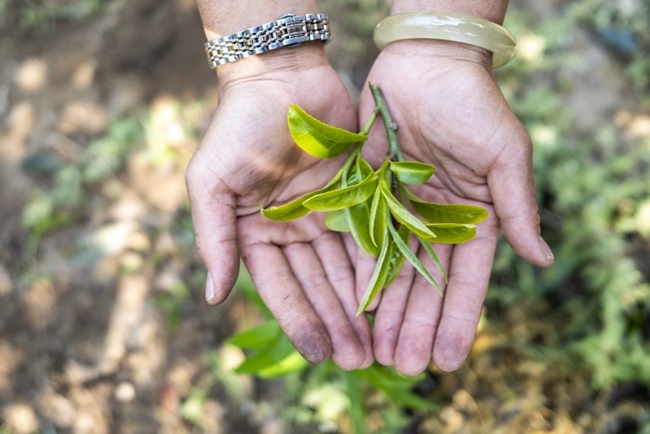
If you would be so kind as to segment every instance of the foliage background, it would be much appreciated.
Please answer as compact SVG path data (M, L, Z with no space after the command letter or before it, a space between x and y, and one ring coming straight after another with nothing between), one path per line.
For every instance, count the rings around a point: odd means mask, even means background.
M222 308L208 308L203 301L204 271L193 248L193 234L184 190L183 171L217 103L213 75L204 64L200 23L192 1L0 0L0 393L0 433L204 432L209 433L353 432L498 433L650 433L650 32L650 6L642 0L527 1L512 3L506 24L519 40L519 57L496 75L505 94L532 135L543 230L556 255L556 266L541 271L518 259L504 242L500 248L477 341L468 362L456 373L441 373L434 367L415 382L388 375L382 384L381 373L345 375L328 364L270 380L232 372L251 352L226 341L230 336L265 322L268 317L244 274L232 299ZM335 39L328 48L332 61L351 91L356 94L376 53L368 37L387 9L387 0L333 0L321 6L333 18Z

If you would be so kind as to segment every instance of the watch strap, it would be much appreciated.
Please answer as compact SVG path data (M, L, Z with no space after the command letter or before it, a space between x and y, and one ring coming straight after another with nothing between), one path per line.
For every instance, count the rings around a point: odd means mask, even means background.
M241 59L285 47L290 48L296 47L305 42L316 41L328 42L330 38L330 32L328 18L323 14L311 14L301 15L287 14L277 20L216 39L206 42L205 49L211 69L224 64L234 62Z

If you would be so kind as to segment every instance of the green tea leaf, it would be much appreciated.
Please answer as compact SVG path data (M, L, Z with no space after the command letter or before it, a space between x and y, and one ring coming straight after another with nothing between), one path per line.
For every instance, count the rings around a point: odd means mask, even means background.
M377 257L380 250L378 246L374 244L370 236L369 219L369 209L366 201L362 203L343 210L345 214L352 235L359 248L367 252L373 257Z
M325 217L325 224L327 228L333 231L338 232L350 232L351 229L346 218L345 213L341 210L328 213Z
M336 127L326 124L310 115L301 108L292 104L287 114L289 129L292 137L298 146L306 152L313 156L320 158L333 158L346 152L353 143L365 142L369 138L365 135L355 133Z
M375 257L379 254L380 248L372 242L369 225L370 219L370 211L367 202L363 202L348 208L344 209L344 212L353 237L357 245L372 256ZM351 171L342 180L343 187L358 183L369 176L376 176L369 164L359 156L356 160L356 164L353 166Z
M376 388L381 390L396 389L409 389L415 386L423 380L427 376L424 374L419 374L415 376L407 376L400 373L393 367L388 367L375 363L366 369L353 371L356 374L365 379Z
M414 386L425 378L425 374L420 374L412 377L401 374L394 368L381 365L377 363L374 363L366 369L353 371L357 375L365 379L371 384L378 389L383 390L396 388L401 389L407 389Z
M438 407L439 405L429 399L426 399L407 389L396 389L386 389L385 391L387 395L395 405L416 410L430 411Z
M351 171L348 178L348 182L351 186L353 183L357 183L366 178L371 174L375 172L367 161L358 154L356 163L352 172Z
M405 261L405 257L398 248L393 248L391 254L388 274L385 285L386 286L390 285L397 277L401 271L402 268ZM401 225L398 230L398 234L401 236L404 243L408 246L411 231L405 225ZM386 233L388 230L386 227Z
M243 349L249 349L260 350L271 344L275 340L276 340L281 332L278 322L274 320L262 324L251 329L237 334L228 339L229 343Z
M288 338L281 330L276 336L274 340L269 343L257 353L249 357L233 371L238 374L252 374L264 378L272 378L301 370L308 366L308 362L297 352Z
M276 364L260 370L255 375L265 379L283 376L291 373L300 371L310 365L297 351L294 351L285 357Z
M337 187L338 182L342 175L342 170L340 170L329 183L323 187L319 189L306 194L292 201L282 205L270 207L265 209L261 207L261 214L268 219L276 221L284 222L300 218L310 213L312 210L303 206L304 202L312 197L332 190Z
M302 217L313 211L303 206L303 202L307 199L312 196L313 192L295 200L281 206L276 206L265 209L261 208L260 213L269 220L284 222L294 220Z
M389 216L390 216L385 199L381 193L379 186L378 186L374 193L370 209L369 222L369 230L372 242L377 246L382 246L387 235L387 231L386 227Z
M303 206L314 211L327 212L334 211L350 207L366 201L371 196L375 189L377 184L377 176L372 172L367 178L360 183L322 193L317 194L309 198L303 202Z
M436 235L432 232L418 219L409 212L393 195L386 186L385 182L381 182L381 190L384 197L385 198L391 213L396 220L405 225L416 234L427 239L435 239Z
M428 223L448 223L471 224L475 224L479 223L487 218L489 214L487 210L481 207L471 205L453 204L439 204L424 201L420 199L407 189L406 190L407 194L412 205L416 212Z
M430 242L418 236L417 238L422 246L429 255L438 268L441 272L446 283L448 283L448 276L446 271L430 243Z
M395 175L400 182L413 185L422 184L429 180L435 171L434 167L428 164L414 161L399 161L399 162L390 162L390 169Z
M354 374L368 381L371 385L385 393L395 405L398 405L416 409L432 409L437 406L433 401L424 399L409 391L424 378L423 374L412 377L402 375L393 368L385 367L375 363L366 369L353 371Z
M235 369L235 373L240 374L259 374L260 371L272 367L276 365L296 351L291 343L284 333L280 333L275 340L259 352L249 357Z
M460 244L471 240L475 238L477 230L475 225L447 223L437 223L435 224L428 224L426 225L432 232L436 234L436 238L432 241L436 243L447 244Z
M356 316L359 316L371 303L377 295L385 286L386 279L389 271L389 266L390 252L392 249L393 244L388 237L382 246L375 268L371 277L367 288L360 303Z
M436 281L417 257L409 248L407 243L406 245L397 230L389 223L388 227L395 245L400 251L411 263L418 272L437 289L441 297L443 296L442 290Z

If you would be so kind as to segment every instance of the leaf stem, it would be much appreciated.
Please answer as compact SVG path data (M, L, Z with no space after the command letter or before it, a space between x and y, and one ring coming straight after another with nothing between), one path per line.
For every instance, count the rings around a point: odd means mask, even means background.
M361 130L359 134L368 135L370 130L374 123L379 113L378 109L376 107L371 114L363 129L364 130Z
M397 127L391 116L382 93L378 86L371 82L369 86L375 102L376 110L381 115L385 128L389 144L389 154L394 161L404 161L404 158L400 148L396 133Z
M363 143L359 143L355 145L353 150L346 161L342 169L343 171L344 179L346 179L350 167L353 162L359 155L363 145ZM371 114L363 129L358 133L367 136L375 121L379 113L376 108Z
M349 169L352 164L358 157L362 148L362 144L356 144L353 150L348 157L342 168L341 167L342 178L344 181L347 180L347 176Z

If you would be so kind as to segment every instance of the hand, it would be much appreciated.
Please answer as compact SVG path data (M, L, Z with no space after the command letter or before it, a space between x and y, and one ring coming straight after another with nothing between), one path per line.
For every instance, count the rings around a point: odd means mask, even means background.
M372 361L370 327L365 317L354 318L357 307L354 288L354 268L341 235L327 230L321 214L312 214L289 223L267 221L260 213L260 207L282 204L326 184L342 164L340 158L333 161L314 158L300 150L290 136L287 124L287 114L290 104L296 104L325 122L352 130L356 128L356 114L349 95L328 63L322 48L311 48L316 44L307 44L299 49L280 51L224 66L220 77L220 102L210 126L187 170L186 178L199 252L208 271L206 298L212 304L221 303L227 297L237 278L240 254L250 273L262 298L299 352L310 362L321 363L331 356L334 362L344 369L366 368Z
M450 277L442 299L430 284L411 268L405 267L401 276L384 292L377 308L374 326L374 354L379 363L396 366L403 374L414 375L426 369L432 356L439 369L454 370L462 364L471 349L487 288L500 226L515 252L537 266L550 266L553 261L552 254L539 235L539 220L532 167L532 146L529 136L510 108L499 90L491 73L491 61L486 51L455 43L410 40L391 44L380 54L367 79L381 88L398 129L397 134L406 159L426 162L435 166L436 172L430 181L413 192L431 202L475 204L490 210L490 218L479 225L477 239L457 246L433 245ZM385 135L376 124L370 139L374 146L365 157L373 164L379 164L386 154L379 144L386 143ZM366 258L357 264L358 290L363 290L374 265L372 258ZM360 102L360 123L368 118L375 104L366 86ZM441 284L445 281L426 254L419 253L419 257Z

